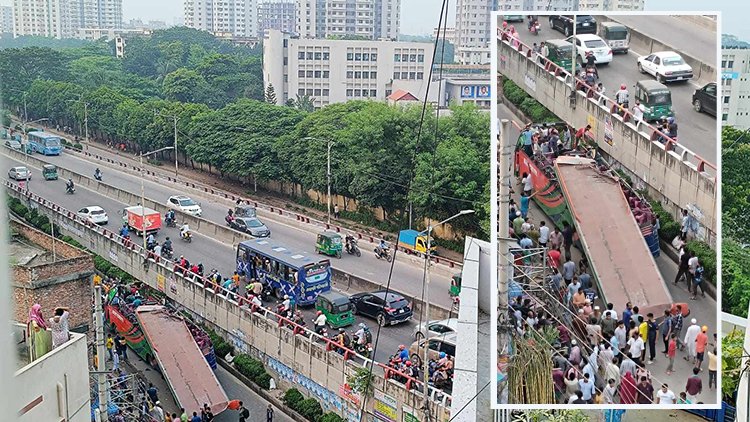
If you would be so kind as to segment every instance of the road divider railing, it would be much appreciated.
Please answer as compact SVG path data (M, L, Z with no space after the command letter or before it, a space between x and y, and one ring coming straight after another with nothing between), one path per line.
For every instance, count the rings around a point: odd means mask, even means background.
M261 309L251 308L247 302L235 300L236 295L207 279L169 261L156 259L140 245L112 231L92 223L59 205L6 180L4 185L11 196L26 202L53 220L57 229L75 238L90 250L149 286L164 293L167 297L202 322L209 323L236 345L241 341L243 347L256 349L257 355L276 359L332 391L337 391L358 368L367 368L370 363L379 370L374 372L373 387L397 399L400 405L418 408L422 403L424 383L386 364L375 361L337 343L266 308ZM441 420L449 418L452 396L428 384L428 394L431 400L430 410L433 418Z
M679 143L658 128L644 121L636 121L631 111L619 106L615 100L600 94L583 80L539 54L521 41L498 29L497 40L501 49L498 62L498 71L518 80L523 73L527 83L524 89L524 81L516 81L524 90L536 93L542 105L559 114L572 126L571 119L578 120L582 125L594 119L598 148L619 162L623 168L647 184L650 193L667 200L665 205L676 214L687 205L695 204L702 210L703 218L702 224L713 237L717 231L717 216L716 203L718 171L716 165L708 161ZM525 62L518 60L511 63L511 58L523 57ZM574 87L572 95L565 96ZM582 112L577 112L576 108L583 108ZM562 93L564 86L568 91Z
M373 234L360 232L333 224L276 206L267 204L207 185L188 180L184 180L162 172L155 171L145 166L141 169L138 165L116 160L85 150L81 150L70 147L65 147L66 151L73 152L128 172L134 174L140 174L142 170L145 175L161 183L166 182L176 185L181 188L185 188L204 196L209 196L216 200L220 200L230 206L238 202L253 206L261 213L265 212L268 216L281 217L325 230L331 230L340 233L351 233L360 240L366 241L374 245L379 243L379 238ZM435 255L431 257L434 263L460 269L462 263ZM392 245L409 254L413 254L412 250L398 246L395 240Z

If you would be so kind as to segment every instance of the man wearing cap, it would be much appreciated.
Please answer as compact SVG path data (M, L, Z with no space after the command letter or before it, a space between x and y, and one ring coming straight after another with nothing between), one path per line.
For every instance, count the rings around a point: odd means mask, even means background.
M702 371L701 365L704 359L705 350L708 343L708 338L707 333L708 327L704 325L701 329L701 331L696 337L695 344L696 358L695 367Z
M579 346L578 347L577 342L574 338L571 342L571 347L568 360L569 360L572 365L577 366L580 364L581 360L581 350Z
M697 337L701 330L700 326L697 325L697 321L694 317L691 321L691 325L687 328L684 340L684 343L687 348L687 355L684 359L687 361L695 362L696 352L696 341Z

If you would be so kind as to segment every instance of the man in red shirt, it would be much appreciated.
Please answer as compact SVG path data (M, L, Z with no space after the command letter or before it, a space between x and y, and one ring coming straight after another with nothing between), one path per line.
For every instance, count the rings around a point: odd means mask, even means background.
M575 132L576 145L574 145L574 149L576 149L578 145L579 142L584 141L585 141L585 137L587 133L592 129L591 125L586 125L586 126L579 129Z
M550 266L559 269L561 258L561 252L558 250L554 249L550 249L548 252L548 256L550 260Z
M708 327L704 325L699 333L696 338L696 368L700 371L702 371L701 365L703 360L706 347L708 342L708 338L707 333Z
M697 403L698 399L697 397L702 391L702 381L698 374L700 371L696 366L693 370L693 375L687 380L685 389L689 400L693 403Z

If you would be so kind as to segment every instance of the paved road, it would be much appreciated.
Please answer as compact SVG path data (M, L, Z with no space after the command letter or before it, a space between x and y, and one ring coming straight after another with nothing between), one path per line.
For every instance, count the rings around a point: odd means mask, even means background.
M710 334L717 332L719 325L717 319L717 303L709 297L704 298L694 301L690 299L684 282L674 286L673 281L677 273L677 265L663 252L660 257L655 260L658 268L664 279L675 303L687 303L690 309L690 314L685 322L680 339L684 339L685 331L690 324L688 320L695 318L699 325L708 325ZM676 394L684 390L686 381L693 365L682 359L686 352L678 352L674 367L675 372L669 377L665 372L669 360L661 352L663 345L661 338L657 336L656 353L656 359L653 364L647 365L647 369L652 373L654 385L658 389L662 382L666 382ZM706 403L716 403L715 390L708 390L707 360L703 365L704 371L700 373L704 384L704 391L698 398ZM541 220L549 220L537 205L532 201L529 214L533 222L538 225ZM502 104L498 104L498 118L519 121L509 109ZM625 303L615 303L615 309L621 316ZM578 251L573 249L574 261L578 262L580 255ZM513 197L519 204L519 198L517 194ZM712 341L711 334L708 341ZM521 191L517 187L516 192Z
M713 164L717 163L717 123L716 119L704 113L695 112L692 108L692 93L700 86L691 81L684 83L672 83L668 85L672 94L673 108L677 122L679 126L678 142L709 162ZM641 80L654 78L650 75L640 73L637 69L637 57L646 53L630 50L627 55L619 54L615 55L612 62L608 65L599 66L599 72L607 96L612 97L622 83L626 83L633 98L635 82ZM534 36L526 30L525 24L520 28L519 35L522 41L528 45L550 39L565 39L564 34L550 28L547 21L543 19L539 36ZM689 47L693 41L691 37L680 38L675 44L680 50ZM638 17L630 16L631 20L647 20L652 17ZM661 31L676 37L670 28L665 31ZM715 43L709 53L716 50ZM648 23L651 27L659 25ZM653 37L659 40L659 35Z
M227 277L235 270L235 247L197 234L191 245L180 241L178 228L166 228L156 237L161 241L168 236L174 240L175 256L184 255L192 262L203 262L207 272L214 267ZM126 205L79 186L74 195L65 195L65 184L64 180L52 181L39 181L40 169L31 167L34 176L30 184L31 191L49 199L68 209L75 210L87 205L99 205L107 211L110 219L109 228L115 230L118 226L119 211ZM394 326L384 327L375 354L376 360L383 362L396 351L399 344L404 344L408 347L414 340L413 334L420 315L416 315L414 321ZM387 277L387 264L366 254L360 259L347 256L332 263L337 266L339 262L350 262L352 267L372 260L371 265L383 264L383 277ZM357 317L357 323L364 322L373 330L373 339L378 331L376 321ZM3 169L22 164L3 155L1 161ZM314 316L312 310L303 310L309 325ZM421 286L421 273L418 279L408 281L413 286ZM399 281L403 286L407 280L399 279L394 275L393 287ZM306 233L299 230L286 228L294 233ZM412 266L402 265L406 269L412 269ZM66 158L64 156L51 158Z

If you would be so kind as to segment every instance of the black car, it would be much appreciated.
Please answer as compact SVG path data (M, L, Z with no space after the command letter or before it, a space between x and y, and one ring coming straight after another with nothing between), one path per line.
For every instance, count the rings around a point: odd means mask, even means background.
M387 297L385 291L378 291L366 293L357 293L349 297L354 309L354 313L364 315L376 319L380 326L393 325L407 321L412 317L413 313L409 302L402 296L396 293L388 292Z
M230 224L231 228L247 233L254 237L269 237L271 233L267 226L264 225L258 218L248 217L239 217L234 219Z
M694 91L692 98L693 109L698 112L705 112L715 117L717 114L717 84L713 82L707 84L701 88Z
M559 31L565 34L566 37L573 35L573 19L576 19L576 34L597 34L597 21L590 15L551 15L549 18L549 23L551 28Z

